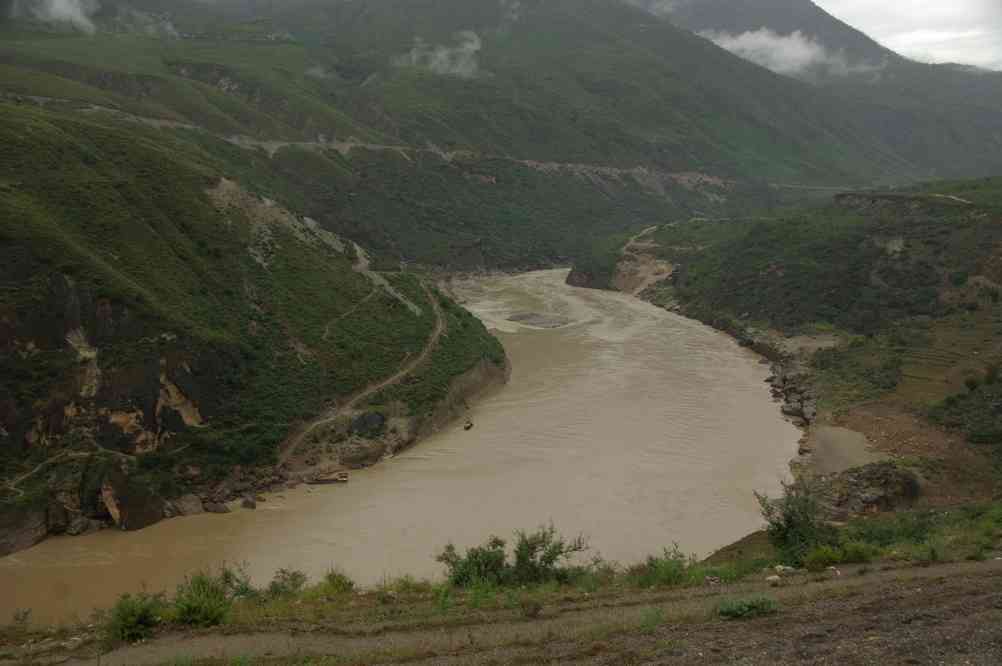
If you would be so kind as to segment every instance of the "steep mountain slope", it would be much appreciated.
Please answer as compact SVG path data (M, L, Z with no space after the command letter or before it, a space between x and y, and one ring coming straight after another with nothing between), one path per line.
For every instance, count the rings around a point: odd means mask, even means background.
M776 196L767 183L823 184L892 181L940 173L960 175L1002 166L1002 159L978 126L945 135L934 117L834 97L811 86L772 74L631 5L611 0L567 0L515 3L484 0L426 3L374 0L359 3L283 2L262 15L261 3L216 3L199 15L197 3L186 3L169 16L175 37L126 30L114 17L126 7L160 17L164 2L108 3L90 18L98 29L94 37L41 29L36 22L7 22L0 45L0 88L12 94L64 99L112 108L158 122L166 133L191 133L190 125L216 138L251 137L240 142L246 153L213 143L235 171L250 162L269 174L258 185L336 231L357 239L395 258L463 267L539 265L588 252L594 239L634 230L652 218L770 204Z
M0 102L0 366L0 552L27 546L48 532L87 529L94 518L112 518L124 528L135 529L164 517L164 499L232 477L248 487L281 478L276 470L241 479L240 466L274 465L278 446L294 424L319 414L325 406L393 374L431 345L437 357L434 372L416 372L410 380L418 397L402 394L396 413L411 414L413 433L446 396L452 380L486 361L503 368L504 352L478 321L406 273L375 274L368 270L359 247L225 177L218 160L154 129L105 123L102 119ZM442 325L442 309L453 323L447 335L431 337Z
M920 164L933 154L965 165L965 176L984 175L999 172L992 153L998 152L1002 138L1002 119L997 112L1002 106L1002 73L948 65L930 65L909 60L880 45L865 34L835 18L809 0L702 0L672 4L670 12L663 3L647 2L643 6L688 29L704 35L740 55L813 84L844 101L867 104L871 107L866 123L881 128L882 136L899 154ZM940 176L948 175L946 171L938 170Z

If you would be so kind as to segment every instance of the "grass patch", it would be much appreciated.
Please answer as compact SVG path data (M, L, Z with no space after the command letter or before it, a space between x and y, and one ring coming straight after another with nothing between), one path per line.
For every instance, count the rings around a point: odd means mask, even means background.
M743 620L775 614L779 612L779 603L774 599L763 596L758 596L740 599L725 600L719 604L716 610L717 615L724 619Z

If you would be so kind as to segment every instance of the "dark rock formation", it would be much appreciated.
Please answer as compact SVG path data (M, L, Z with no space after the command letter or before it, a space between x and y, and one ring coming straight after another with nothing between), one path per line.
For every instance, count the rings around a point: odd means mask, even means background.
M871 464L826 477L820 480L818 491L823 504L828 510L831 518L840 520L855 515L890 511L912 505L921 493L919 480L914 473L891 462L885 461Z
M102 494L109 511L118 526L124 530L139 530L162 520L165 515L165 504L163 500L144 485L135 481L119 468L113 467L106 478L102 488Z
M368 412L359 416L352 420L349 430L349 434L370 438L374 438L380 436L384 432L386 425L386 417L382 414L378 412Z
M15 552L29 548L43 540L48 535L47 512L45 506L24 506L17 504L8 505L0 504L0 556L4 556Z
M205 512L201 499L197 496L193 494L188 494L175 499L166 503L165 508L165 517L184 516L197 515Z
M581 269L575 268L571 270L566 279L566 284L574 287L585 288L590 288L594 289L602 287L594 274Z
M206 502L204 505L205 512L217 514L223 514L230 513L230 509L224 504L215 502Z

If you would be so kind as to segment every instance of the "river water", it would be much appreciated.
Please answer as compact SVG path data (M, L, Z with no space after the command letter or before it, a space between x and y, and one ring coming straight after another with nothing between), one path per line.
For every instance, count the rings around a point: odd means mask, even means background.
M315 579L335 564L365 586L389 576L441 577L442 570L433 557L449 540L462 547L552 522L565 535L585 534L596 554L629 564L676 542L688 553L706 554L749 533L760 523L753 491L776 492L796 449L799 431L783 420L764 383L768 368L727 336L623 294L576 289L564 285L565 269L458 282L455 292L502 339L514 367L509 385L472 407L473 431L453 425L393 459L366 470L354 472L348 485L296 489L272 496L256 510L169 520L139 532L104 531L90 536L53 538L34 548L0 560L0 623L17 609L31 608L36 621L85 620L94 606L107 606L123 591L172 589L190 571L223 563L244 563L256 581L263 583L280 567L303 569Z

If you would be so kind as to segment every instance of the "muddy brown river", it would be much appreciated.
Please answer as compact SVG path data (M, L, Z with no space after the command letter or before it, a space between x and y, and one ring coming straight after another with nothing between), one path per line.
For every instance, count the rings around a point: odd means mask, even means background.
M677 541L685 551L703 555L748 533L761 523L752 491L776 492L796 449L799 432L782 419L763 381L768 373L757 357L716 331L622 294L565 287L565 269L459 283L456 292L500 336L514 365L510 384L472 407L473 430L456 424L381 465L353 473L349 485L298 489L271 496L258 509L169 520L139 532L106 531L83 537L60 537L0 560L0 621L7 621L16 609L31 608L36 621L86 619L94 606L107 606L123 591L172 589L190 571L225 563L244 563L257 582L264 583L280 567L301 569L316 579L332 566L340 567L365 586L400 574L437 578L443 573L433 556L450 540L461 547L552 522L563 534L585 534L595 552L608 559L630 564Z

